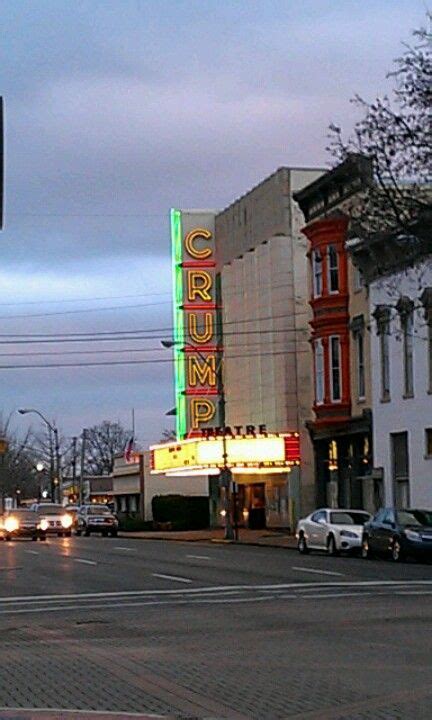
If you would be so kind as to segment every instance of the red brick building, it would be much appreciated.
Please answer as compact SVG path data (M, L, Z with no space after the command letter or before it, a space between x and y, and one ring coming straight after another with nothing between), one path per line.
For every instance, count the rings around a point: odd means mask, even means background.
M317 504L322 505L364 507L363 480L371 471L371 412L365 407L360 414L353 415L351 362L357 318L350 317L349 258L346 247L350 224L349 207L356 195L370 180L370 165L364 158L354 156L320 178L295 195L306 219L306 226L302 229L309 241L310 283L310 304L314 313L310 324L314 363L314 378L315 394L313 407L315 418L308 426L314 446L317 489Z

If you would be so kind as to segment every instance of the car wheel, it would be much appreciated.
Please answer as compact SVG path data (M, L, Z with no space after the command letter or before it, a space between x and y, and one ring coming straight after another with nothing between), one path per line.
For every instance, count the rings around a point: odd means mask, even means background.
M108 535L108 531L104 530L103 530L101 534L102 534L103 537L107 537Z
M330 535L327 542L327 551L328 555L333 556L334 556L338 555L338 551L336 545L335 539L333 535Z
M309 550L303 533L301 533L299 537L297 546L300 553L303 554L308 554Z
M5 541L8 542L12 541L11 540L11 536L7 535L5 537Z
M85 536L87 537L91 536L89 535L91 534L89 529L85 528L84 533Z
M391 550L391 556L393 561L395 562L399 562L403 560L403 553L400 541L398 538L394 538L392 543Z
M46 541L46 535L41 535L39 539L41 540L39 541Z
M111 536L112 538L116 538L118 533L117 534L117 530L115 530L111 532Z
M72 536L72 532L70 531L69 531L65 533L65 536L69 538Z
M32 537L32 541L37 541L38 537L37 535L33 535Z
M371 555L369 544L369 540L367 536L364 536L362 540L361 551L361 557L364 559L370 559Z
M76 529L75 533L77 537L78 536L81 536L81 529Z

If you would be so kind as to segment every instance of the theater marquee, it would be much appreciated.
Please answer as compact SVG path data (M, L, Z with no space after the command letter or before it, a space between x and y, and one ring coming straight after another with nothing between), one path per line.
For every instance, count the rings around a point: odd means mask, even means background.
M219 424L219 399L218 378L221 368L221 345L217 317L219 295L216 282L215 241L214 235L215 213L210 211L185 211L173 209L171 213L171 228L174 294L174 349L176 408L176 427L178 440L201 434L202 428Z
M300 465L299 433L271 434L248 436L231 436L226 438L227 464L234 474L239 473L273 473L288 472L292 466ZM193 439L177 442L151 446L151 472L156 473L165 473L175 475L191 474L196 473L209 474L213 471L219 473L220 469L224 467L224 457L223 438L219 437Z

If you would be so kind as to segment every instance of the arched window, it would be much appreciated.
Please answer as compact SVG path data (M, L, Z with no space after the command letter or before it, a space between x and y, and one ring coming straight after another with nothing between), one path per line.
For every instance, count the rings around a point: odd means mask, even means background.
M313 293L314 297L318 297L322 295L322 258L320 250L314 250L312 254L312 260L313 282Z
M338 255L336 249L333 245L329 245L327 251L327 262L328 284L328 288L330 293L337 293L339 290L339 276L338 259Z

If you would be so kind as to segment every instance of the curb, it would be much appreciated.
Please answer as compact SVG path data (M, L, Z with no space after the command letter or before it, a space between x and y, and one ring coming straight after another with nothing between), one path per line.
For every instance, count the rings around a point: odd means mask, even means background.
M193 539L162 537L147 537L140 535L135 535L127 533L119 533L118 537L148 541L161 541L185 543L209 543L229 545L235 545L270 548L285 550L297 550L297 545L284 545L273 543L263 543L256 541L242 541L226 540L223 538L199 538Z

